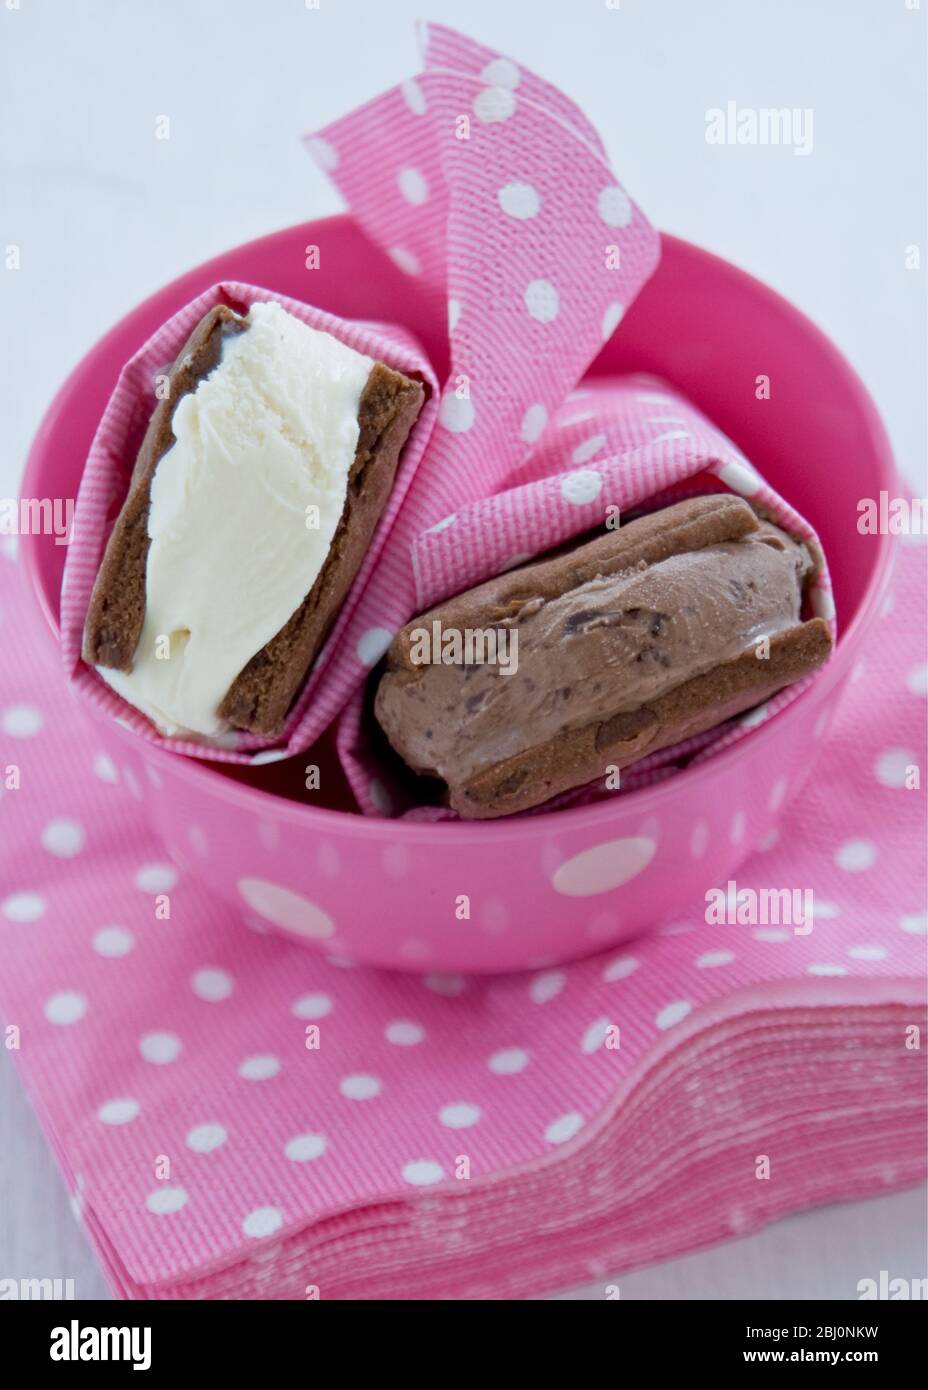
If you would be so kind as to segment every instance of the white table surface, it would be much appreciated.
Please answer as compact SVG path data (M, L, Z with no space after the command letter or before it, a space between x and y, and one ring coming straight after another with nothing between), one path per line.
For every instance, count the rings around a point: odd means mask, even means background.
M26 451L46 404L68 371L111 323L164 282L231 245L340 207L340 200L302 150L297 138L416 70L415 19L425 16L458 27L552 79L581 104L600 129L619 176L659 226L709 247L766 280L816 320L856 365L882 412L901 468L918 494L926 491L926 223L925 56L928 1L886 0L624 0L505 0L309 0L4 0L0 2L0 498L14 496ZM910 1192L795 1216L754 1236L622 1277L621 1298L853 1298L862 1277L925 1277L925 1194ZM0 1051L0 1277L72 1277L79 1297L106 1297L105 1284L74 1220L54 1164L4 1055ZM782 147L708 145L705 113L731 100L743 107L812 108L814 145L808 158ZM4 270L6 246L20 247L20 270ZM171 139L155 140L156 117L170 117ZM923 269L906 269L906 250L919 245ZM566 1297L602 1298L601 1284Z

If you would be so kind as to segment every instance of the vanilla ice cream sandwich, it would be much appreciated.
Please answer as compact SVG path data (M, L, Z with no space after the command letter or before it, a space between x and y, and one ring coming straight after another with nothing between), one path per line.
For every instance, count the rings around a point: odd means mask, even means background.
M831 633L822 618L802 619L803 594L818 562L807 546L759 515L746 501L730 495L708 495L676 503L552 558L516 569L452 599L406 626L393 640L376 696L375 713L394 748L414 771L443 780L451 806L465 817L486 818L524 810L704 731L758 703L823 664L832 649Z
M424 401L424 386L298 319L274 302L254 304L246 316L219 304L198 323L169 372L167 394L154 411L134 466L129 491L105 550L86 619L82 656L123 697L168 734L221 735L231 727L276 736L364 558L391 491L400 454Z

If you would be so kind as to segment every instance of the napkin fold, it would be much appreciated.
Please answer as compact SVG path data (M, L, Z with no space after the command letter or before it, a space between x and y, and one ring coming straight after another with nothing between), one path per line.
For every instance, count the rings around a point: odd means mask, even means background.
M248 925L179 866L166 863L136 798L158 797L95 748L85 717L64 686L51 644L35 640L40 619L15 567L0 554L0 602L7 651L29 651L30 660L0 666L0 828L5 846L0 911L0 1002L5 1038L113 1290L129 1298L494 1298L523 1296L603 1278L643 1263L754 1230L788 1210L913 1184L925 1175L925 791L907 788L907 768L925 768L924 554L901 546L891 593L803 793L785 813L778 836L739 869L737 890L788 887L814 891L814 930L803 936L781 925L707 925L702 905L620 951L529 975L481 978L396 975L323 958ZM170 895L170 918L154 910L162 893Z

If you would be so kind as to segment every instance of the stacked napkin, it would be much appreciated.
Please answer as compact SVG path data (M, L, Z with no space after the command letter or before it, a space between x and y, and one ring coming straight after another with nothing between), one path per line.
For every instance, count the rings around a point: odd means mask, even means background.
M96 749L82 713L66 692L51 644L35 640L39 621L17 569L0 555L0 598L6 651L30 654L0 667L3 871L0 899L0 1006L11 1051L113 1289L131 1298L483 1298L526 1295L603 1277L633 1266L747 1232L797 1207L915 1184L925 1173L925 791L906 789L906 767L925 767L924 555L901 546L892 593L802 796L785 814L778 837L739 869L738 889L791 885L814 891L814 928L807 936L779 926L706 925L703 905L617 953L534 974L484 979L375 973L263 935L165 862L136 799L158 796L157 786L137 786ZM155 916L155 894L170 893L171 920Z

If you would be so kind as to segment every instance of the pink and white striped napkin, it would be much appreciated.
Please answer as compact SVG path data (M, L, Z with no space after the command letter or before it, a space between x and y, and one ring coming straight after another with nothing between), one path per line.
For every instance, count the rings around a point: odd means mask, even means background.
M7 650L30 652L30 661L0 665L0 829L4 850L0 911L0 1007L6 1040L112 1288L127 1298L490 1298L522 1296L602 1278L657 1259L753 1230L789 1210L912 1184L925 1175L925 790L907 790L906 768L925 765L925 556L901 546L891 594L804 792L785 813L778 836L738 870L739 889L796 883L814 891L814 931L802 937L783 927L706 925L702 905L621 951L529 975L501 977L411 976L357 969L257 932L164 859L128 778L93 745L17 569L0 555L0 604ZM157 919L153 895L170 890L171 920Z

